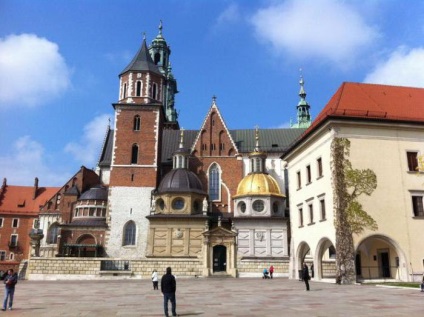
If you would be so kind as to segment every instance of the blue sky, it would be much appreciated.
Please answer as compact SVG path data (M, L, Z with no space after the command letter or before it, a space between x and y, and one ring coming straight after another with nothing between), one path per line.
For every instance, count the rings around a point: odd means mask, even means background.
M217 95L217 103L230 129L287 127L291 119L295 120L299 88L299 68L303 71L308 101L314 118L344 81L424 87L424 2L396 0L345 1L325 0L303 1L251 0L168 0L140 0L42 1L0 0L0 178L7 178L9 185L33 185L35 176L39 178L41 186L60 186L83 165L89 168L96 166L109 118L114 118L112 105L118 98L118 75L138 51L145 31L148 44L157 35L159 22L163 19L163 34L171 48L171 62L180 93L176 97L180 125L186 129L199 129L210 106L212 96Z

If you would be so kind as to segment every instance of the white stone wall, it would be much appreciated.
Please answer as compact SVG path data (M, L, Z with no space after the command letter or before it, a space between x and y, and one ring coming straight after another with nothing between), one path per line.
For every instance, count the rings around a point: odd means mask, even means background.
M335 233L333 213L333 203L331 169L331 142L334 134L326 129L320 137L316 138L313 143L309 143L295 151L291 156L287 158L287 165L289 182L290 204L291 236L292 242L290 258L290 278L298 278L298 271L301 267L302 263L298 260L299 246L307 243L310 249L310 255L312 259L315 257L319 243L323 239L329 239L335 246ZM325 202L326 216L325 220L320 217L320 202L323 198ZM323 175L318 178L317 158L322 160ZM311 182L307 183L307 166L311 167ZM313 222L310 221L309 208L311 204L313 208ZM301 178L301 186L298 188L297 173L300 172ZM300 208L303 212L303 227L300 223Z
M145 256L149 223L145 216L150 214L151 191L155 188L151 187L111 187L109 190L109 205L108 222L110 229L107 234L106 252L108 256L128 259L141 258ZM122 246L124 225L130 220L134 221L136 225L136 246Z
M239 258L244 257L288 257L288 252L287 225L286 223L277 222L273 223L269 221L244 221L241 219L233 219L238 233L238 253L237 255Z

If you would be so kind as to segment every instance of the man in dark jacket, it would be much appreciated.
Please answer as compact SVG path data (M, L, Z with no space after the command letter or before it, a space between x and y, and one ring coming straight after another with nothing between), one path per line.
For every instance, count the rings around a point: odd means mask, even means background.
M9 310L12 310L13 301L15 288L18 278L16 272L14 275L13 269L9 269L4 279L5 289L5 294L3 306L2 310L5 311L7 307L8 301L9 299Z
M161 283L161 292L163 293L164 299L164 310L165 316L169 317L168 312L168 299L171 303L172 307L172 316L178 316L176 312L176 300L175 296L176 288L176 281L174 275L171 274L171 267L167 267L166 272L166 274L162 276Z
M308 267L306 263L304 263L303 266L302 272L302 276L306 286L306 291L309 291L310 289L309 282L310 278L309 271Z

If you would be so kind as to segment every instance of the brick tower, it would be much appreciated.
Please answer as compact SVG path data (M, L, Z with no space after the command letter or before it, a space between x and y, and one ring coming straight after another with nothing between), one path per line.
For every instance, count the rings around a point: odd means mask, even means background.
M177 113L174 107L174 96L177 92L176 81L173 76L169 64L170 49L162 35L162 22L159 27L159 34L153 41L149 50L144 37L141 47L131 62L119 75L119 101L113 104L115 112L115 121L113 147L111 160L109 190L109 216L108 221L110 230L107 236L108 242L107 254L111 256L131 258L144 256L148 223L145 217L150 213L151 193L158 186L160 171L162 132L164 128L171 129L178 129Z

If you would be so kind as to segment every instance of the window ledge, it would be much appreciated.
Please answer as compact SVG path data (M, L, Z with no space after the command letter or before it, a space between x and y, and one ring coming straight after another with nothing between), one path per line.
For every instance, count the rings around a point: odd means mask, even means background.
M414 216L411 218L416 219L424 219L424 216Z

